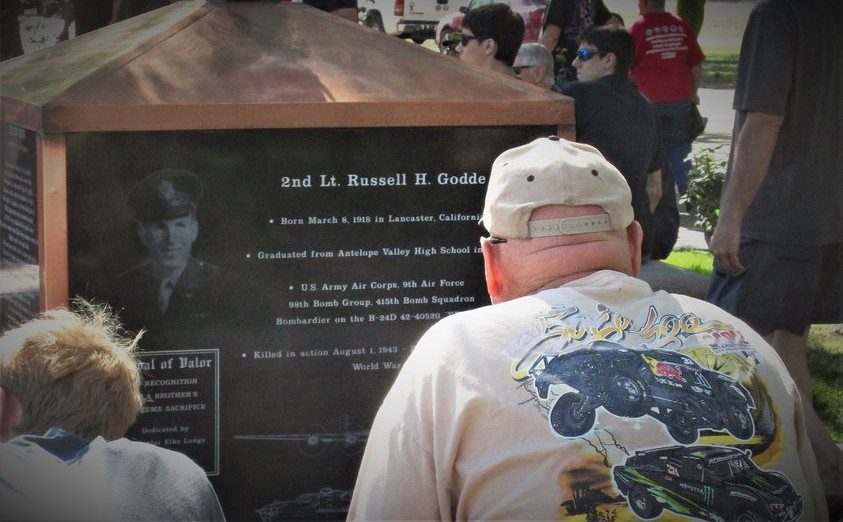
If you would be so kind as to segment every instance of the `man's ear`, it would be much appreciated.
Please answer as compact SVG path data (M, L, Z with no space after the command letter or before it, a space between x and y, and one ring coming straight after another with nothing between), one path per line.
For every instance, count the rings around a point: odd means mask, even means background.
M493 58L496 54L498 49L498 45L496 41L492 38L488 38L482 41L484 55L488 56Z
M632 270L631 276L637 277L640 274L642 257L641 251L641 247L643 239L643 229L637 221L633 221L627 228L628 243L630 251L630 255Z
M16 433L16 428L21 425L23 418L23 409L20 400L16 397L7 393L1 386L0 389L0 442L4 442L14 437Z
M537 65L534 69L534 73L536 76L537 82L544 86L546 84L545 79L547 75L547 68L543 65Z
M481 244L484 262L484 268L487 290L492 302L496 303L501 301L501 295L503 291L503 276L500 265L500 258L496 248L487 241L483 240Z
M610 53L606 54L605 59L605 65L608 70L615 71L617 67L617 58L616 54L610 52Z

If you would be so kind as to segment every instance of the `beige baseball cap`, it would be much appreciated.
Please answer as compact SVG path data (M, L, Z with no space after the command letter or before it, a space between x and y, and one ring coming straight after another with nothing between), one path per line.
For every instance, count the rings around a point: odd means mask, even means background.
M524 239L536 237L564 235L624 229L634 220L630 188L621 173L594 147L551 136L505 151L493 163L481 222L491 234L508 239ZM530 220L533 210L548 205L564 205L573 206L596 205L604 208L605 214L546 220Z

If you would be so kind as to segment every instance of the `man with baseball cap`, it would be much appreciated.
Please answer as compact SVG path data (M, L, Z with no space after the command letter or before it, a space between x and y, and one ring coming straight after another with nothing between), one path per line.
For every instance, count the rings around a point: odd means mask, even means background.
M370 431L349 514L351 520L416 519L551 519L584 514L650 518L672 511L714 519L823 519L825 508L813 455L808 445L795 386L768 344L739 320L702 300L655 291L639 279L641 228L633 219L630 190L622 175L593 147L553 137L533 141L500 154L492 166L482 222L491 235L481 240L491 306L455 314L437 323L421 338L384 401Z
M176 169L162 169L149 174L132 186L128 195L128 201L136 219L138 238L148 254L144 261L119 275L111 286L109 301L121 313L121 317L130 329L145 329L154 331L160 328L184 327L205 322L209 319L218 301L216 281L220 271L218 267L192 257L192 247L200 232L196 213L203 190L202 183L193 172Z

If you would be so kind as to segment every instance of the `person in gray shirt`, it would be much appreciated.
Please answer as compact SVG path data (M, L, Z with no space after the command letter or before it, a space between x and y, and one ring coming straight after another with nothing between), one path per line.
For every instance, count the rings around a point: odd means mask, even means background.
M772 344L791 373L803 400L808 430L835 520L843 516L843 454L828 434L812 406L812 383L807 363L807 338L812 324L843 323L843 218L840 93L843 40L840 29L840 3L827 1L767 0L758 3L751 13L741 47L734 98L735 126L727 179L721 202L719 219L709 245L715 262L707 299L744 320Z
M186 456L154 445L122 438L136 418L143 401L140 389L140 371L133 353L138 337L130 339L121 336L116 321L106 310L78 300L79 312L63 310L52 311L0 336L0 520L32 520L95 521L142 520L171 521L204 520L223 521L224 516L216 495L203 470Z

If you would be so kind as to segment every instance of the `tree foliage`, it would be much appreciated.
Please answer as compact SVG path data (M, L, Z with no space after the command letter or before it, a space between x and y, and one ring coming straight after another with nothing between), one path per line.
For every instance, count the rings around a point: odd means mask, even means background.
M706 0L677 0L677 14L687 22L697 36L699 34L703 24L705 7Z

